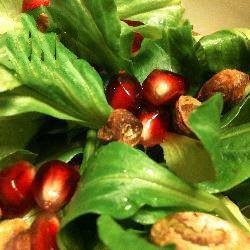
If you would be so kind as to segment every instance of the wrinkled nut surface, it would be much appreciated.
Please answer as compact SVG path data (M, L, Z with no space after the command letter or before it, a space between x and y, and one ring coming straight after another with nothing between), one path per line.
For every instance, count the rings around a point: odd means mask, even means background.
M227 69L216 74L209 80L204 84L200 91L198 95L198 99L202 101L206 100L213 95L218 92L222 93L224 100L225 103L231 105L235 104L241 101L246 95L249 90L250 83L250 79L249 75L237 70Z
M98 138L104 141L108 142L113 141L117 141L125 143L129 145L133 146L137 145L140 141L142 131L143 127L142 123L131 113L128 111L124 109L115 109L111 114L108 119L107 123L98 131Z
M46 33L49 24L48 17L45 13L41 13L38 17L36 22L38 30L39 30L44 33L45 31Z
M20 233L9 241L6 245L5 250L31 250L31 237L30 230L26 230L26 231Z
M176 250L230 250L237 250L250 249L250 238L237 228L226 221L219 218L218 217L203 213L187 212L177 213L161 220L154 224L151 229L150 236L152 242L159 246L164 246L170 244L176 244Z
M189 118L191 112L199 106L201 105L201 102L194 98L190 96L181 96L178 100L175 105L174 116L174 126L176 131L182 134L190 135L192 132L191 130L188 122Z
M27 223L22 219L13 219L11 220L5 220L1 222L0 223L0 250L5 250L6 248L7 243L15 237L22 232L26 231L29 227L28 223Z

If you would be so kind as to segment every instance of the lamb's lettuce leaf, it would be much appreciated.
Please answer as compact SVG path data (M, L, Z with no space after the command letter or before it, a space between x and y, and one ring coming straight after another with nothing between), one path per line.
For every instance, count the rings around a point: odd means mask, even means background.
M131 219L137 223L144 225L151 225L155 223L159 220L171 214L178 212L185 211L185 209L181 208L175 208L177 207L170 208L166 208L162 207L158 208L148 207L150 206L144 206L146 207L142 207Z
M122 19L140 21L145 24L149 24L155 26L163 25L163 26L167 24L171 25L175 25L179 23L182 17L183 11L180 0L147 0L143 1L143 3L139 0L133 0L129 1L123 0L114 0L117 6L118 14L121 20Z
M172 61L177 63L180 72L175 72L181 74L187 79L189 87L189 94L195 94L200 87L203 82L204 78L204 70L199 63L198 59L195 52L195 41L192 34L192 27L187 21L181 25L174 27L165 27L163 34L162 40L159 42L164 49L169 55L171 57Z
M165 26L162 32L162 37L159 39L155 39L152 37L149 39L145 39L139 52L133 59L133 72L139 80L143 81L147 76L150 72L156 68L159 69L167 70L183 75L187 79L189 87L189 93L193 94L197 91L204 80L204 70L200 66L195 51L195 42L192 36L192 26L187 22L182 23L173 27Z
M151 72L155 69L169 70L169 71L178 73L180 70L179 66L175 59L171 57L171 55L162 48L155 42L151 40L148 39L143 42L142 46L138 55L133 58L133 73L137 78L140 82L143 82L150 73Z
M246 105L246 110L242 109L242 116L240 116L243 103L247 104L247 99L228 115L227 123L231 126L223 126L220 120L223 103L222 97L219 94L214 96L191 113L189 121L192 130L200 140L198 141L184 136L176 135L169 136L169 139L161 145L164 151L164 157L169 168L175 172L179 176L192 183L200 182L199 186L213 193L222 192L231 189L250 177L250 125L247 121L247 115L249 111Z
M153 28L157 34L161 36L161 31L164 26L175 26L182 22L182 16L183 10L180 5L180 1L159 0L155 1L146 1L142 3L136 0L126 2L122 0L94 1L89 0L85 1L75 0L68 1L67 4L62 4L60 0L54 0L48 8L42 8L32 14L36 16L42 12L48 13L49 19L49 30L53 30L61 35L62 42L79 56L84 58L89 62L113 73L117 73L121 69L131 72L131 52L124 56L124 35L122 26L125 26L120 20L126 19L135 20L134 17L144 22L144 33L149 35ZM126 37L126 44L131 47L133 39L133 28L129 31L130 35Z
M192 183L198 183L204 181L213 180L215 176L215 172L213 166L210 156L204 148L200 141L186 136L175 134L169 134L166 141L160 144L164 151L164 157L166 161L166 165L175 173L180 177Z
M215 95L202 105L192 112L189 119L190 125L193 131L201 141L211 158L216 172L216 178L214 182L205 182L200 185L205 188L206 188L212 192L220 192L225 191L237 185L250 177L250 124L248 123L226 129L221 129L220 117L222 109L223 100L221 95Z
M54 0L48 8L41 8L40 12L46 12L49 17L49 29L57 32L61 36L61 40L70 50L75 52L79 56L91 63L112 72L118 72L120 68L129 70L129 62L121 56L120 47L121 25L114 0L103 1L99 0L95 1L87 0L88 1L75 0L67 1L67 4L62 4L61 0Z
M249 29L234 29L230 30L224 30L202 37L199 41L196 46L196 50L197 56L199 59L200 66L201 64L208 73L215 73L228 68L241 70L245 72L249 72L250 64L249 58L250 56L250 40Z
M87 127L98 128L104 124L112 108L107 103L104 93L102 80L98 74L86 61L77 59L75 55L64 47L57 39L56 35L52 33L48 34L43 34L37 30L32 17L25 15L23 17L23 29L21 32L9 33L6 38L6 44L8 51L8 56L12 65L12 69L16 72L18 79L23 85L11 91L6 92L0 96L1 107L0 110L0 115L5 116L29 112L37 112L46 114L60 119L71 120Z
M0 76L1 74L0 83L0 93L10 90L12 90L20 86L21 86L21 82L14 76L14 72L11 71L5 67L0 65Z
M43 119L40 115L32 114L21 115L8 117L0 117L0 168L1 168L18 160L24 159L29 160L34 160L35 156L34 154L25 149L33 137L38 131L43 123Z
M116 249L123 250L132 250L136 249L153 250L158 250L162 249L169 250L175 249L175 247L173 246L168 246L160 248L152 244L145 239L144 239L134 232L127 230L123 229L118 223L109 216L107 215L103 215L98 218L98 223L97 221L99 236L100 238L110 250L118 250Z
M119 219L127 218L135 214L141 206L148 205L155 207L169 207L178 206L191 208L194 206L209 211L214 210L214 202L216 198L205 193L187 184L173 174L164 167L160 166L149 158L143 153L126 145L114 142L107 145L98 150L89 161L87 170L83 180L80 185L76 195L66 210L66 216L63 222L65 224L80 215L91 212L101 214L108 214Z
M157 164L148 157L143 152L121 143L114 142L98 149L94 155L89 159L87 170L81 180L77 191L71 202L64 210L64 216L62 222L62 226L61 235L65 235L74 225L80 219L84 225L84 216L91 214L95 214L108 215L116 219L131 219L136 221L136 217L140 219L138 215L139 210L147 208L148 213L152 212L154 214L148 217L146 224L160 214L166 214L173 211L188 210L202 211L215 213L224 218L249 231L249 228L243 223L238 221L237 217L227 209L221 199L186 183L168 170L167 168ZM62 239L60 244L64 244Z
M225 114L223 116L221 122L221 127L223 128L227 127L231 127L244 124L250 122L250 95L249 95L244 99L241 102L235 106L229 111Z

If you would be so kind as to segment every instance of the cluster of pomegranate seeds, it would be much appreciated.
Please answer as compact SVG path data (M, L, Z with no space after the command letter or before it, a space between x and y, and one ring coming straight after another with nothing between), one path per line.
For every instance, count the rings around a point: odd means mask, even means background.
M20 161L4 169L0 173L0 205L2 218L12 218L22 216L30 210L36 203L43 212L35 219L30 229L13 238L8 244L8 249L25 249L54 250L58 249L56 242L56 235L59 230L59 220L56 213L70 201L75 191L80 178L79 169L71 165L58 160L54 160L44 163L36 172L36 168L27 161Z
M165 106L172 104L182 95L187 91L187 84L184 78L180 75L167 71L158 69L151 72L141 86L137 79L124 72L120 73L110 80L106 90L106 94L108 102L114 109L126 109L136 115L143 125L143 129L140 143L145 147L151 147L161 143L166 138L170 125L170 116Z
M22 7L22 11L24 12L35 9L36 8L43 6L48 6L50 4L50 0L24 0L23 3Z
M38 169L37 174L35 167L26 161L21 161L6 168L0 172L0 203L2 215L3 218L11 218L23 215L31 209L36 201L37 205L43 210L52 212L56 212L68 203L75 192L80 176L78 169L58 160L50 161L44 164Z

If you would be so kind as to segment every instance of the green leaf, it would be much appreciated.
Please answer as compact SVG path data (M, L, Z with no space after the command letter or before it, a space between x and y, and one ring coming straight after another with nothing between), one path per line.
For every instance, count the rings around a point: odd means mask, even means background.
M220 151L222 156L221 163L221 169L218 174L224 178L224 182L228 182L228 186L227 189L237 185L250 177L250 123L246 123L246 124L231 128L226 130L221 133L220 142Z
M99 0L94 1L90 0L85 1L75 0L68 1L67 4L61 4L61 0L55 0L47 10L51 18L51 20L60 32L64 43L68 47L78 55L84 58L89 62L116 73L120 68L129 69L129 63L120 57L120 44L121 26L114 0L109 0L105 1Z
M100 145L99 146L100 142L97 138L97 132L94 130L89 130L87 133L86 137L86 141L83 150L83 154L84 158L82 163L80 171L82 175L85 172L88 166L88 161L93 155Z
M179 0L147 0L143 1L143 5L140 0L133 0L129 1L123 0L115 0L117 6L118 14L121 19L140 21L146 24L149 24L153 26L164 25L168 24L169 25L175 25L180 22L183 13L183 9L180 4L182 2Z
M250 67L250 63L249 59L250 55L250 36L246 34L248 34L250 30L239 30L236 29L232 30L223 30L206 36L200 39L196 46L196 52L199 59L199 63L203 66L206 71L211 73L215 73L227 68L236 69L246 72L248 72Z
M53 160L55 159L60 160L66 162L68 162L74 158L74 156L75 156L82 153L82 148L80 147L72 147L70 148L65 148L65 149L61 151L61 150L59 151L55 154L51 155L44 160L45 161Z
M77 191L70 204L65 208L62 223L62 231L73 224L84 215L89 214L105 214L117 219L122 219L133 218L141 208L146 207L170 209L198 211L213 212L243 228L248 230L224 205L219 198L186 183L172 173L167 169L159 165L146 156L143 152L139 151L121 143L114 142L100 148L89 161L87 170L81 180Z
M161 144L162 149L163 147L165 161L170 170L171 170L177 175L187 181L192 183L196 183L204 181L213 180L215 176L213 165L210 156L199 141L188 137L176 134L170 134L165 142Z
M11 90L17 87L21 86L21 84L19 80L15 77L13 72L12 72L3 66L0 65L0 76L1 74L0 83L0 93L4 92L8 90Z
M227 127L231 127L244 124L245 123L249 123L250 121L250 95L249 95L241 102L232 108L230 111L223 115L221 122L221 127L223 128Z
M169 56L174 64L177 64L179 69L176 73L182 74L187 80L189 84L189 93L192 94L196 93L200 86L203 80L203 70L200 65L197 57L195 51L195 42L193 38L192 31L192 27L187 21L181 25L176 27L165 27L162 39L159 43Z
M57 0L52 2L51 6L46 11L49 17L49 28L60 33L63 43L77 54L95 65L105 69L110 72L115 73L122 69L131 72L131 54L129 50L133 40L133 30L131 27L130 34L125 35L125 41L120 19L142 20L145 25L143 29L143 34L149 34L153 29L160 38L163 26L173 26L182 22L183 9L180 5L180 1L159 0L155 1L150 0L143 3L143 9L141 2L134 0L129 2L121 0L95 1L90 0L86 1L74 0L68 2L67 5L61 4L61 1ZM39 12L45 12L43 7ZM124 53L124 45L126 48L126 53ZM38 14L34 13L35 17Z
M33 160L35 156L34 154L26 150L24 150L29 143L31 139L37 132L41 126L43 122L43 120L41 116L33 114L27 114L23 115L8 117L0 117L0 167L4 167L7 164L13 163L14 161L24 159L29 160Z
M156 208L150 207L144 206L146 207L141 208L132 218L134 221L143 225L151 225L155 223L159 220L171 214L175 213L179 211L183 211L186 209L172 208Z
M219 202L217 198L209 194L187 184L173 174L165 168L157 164L149 158L142 152L120 143L112 143L99 149L89 161L89 165L85 175L82 180L78 191L72 201L66 209L63 224L64 225L82 215L89 213L108 214L115 218L120 219L128 218L132 216L142 207L146 205L153 207L177 207L209 211L213 211L217 206Z
M246 179L250 177L250 135L249 131L250 127L249 124L246 124L224 130L221 130L220 117L223 101L221 95L217 94L211 98L201 106L196 109L190 116L189 122L193 131L201 141L204 147L210 155L216 174L215 182L204 182L199 185L211 192L220 192L225 191L237 185Z
M37 156L37 155L27 150L20 149L13 152L11 152L4 156L0 159L0 169L5 168L5 167L21 160L26 160L30 162L34 162Z
M74 121L88 127L99 128L105 123L111 109L107 102L105 97L101 78L97 73L86 61L77 59L75 55L68 50L59 42L54 34L45 34L38 32L32 18L25 15L23 17L23 26L25 30L20 33L12 33L8 34L6 41L9 57L18 76L24 87L18 89L0 97L0 102L4 103L4 108L2 105L0 113L6 115L10 115L27 112L38 112L53 116L60 119L64 119Z
M20 22L20 15L22 11L22 0L0 0L0 35L3 34L8 31L16 29L19 26Z
M142 46L138 55L133 58L133 73L137 78L140 82L143 82L146 78L154 69L158 69L167 70L174 72L178 72L181 70L177 67L179 66L176 62L174 58L173 58L156 43L151 40L145 40L142 45Z
M207 151L210 153L212 161L214 162L218 159L219 155L219 147L220 125L220 116L222 111L223 105L223 100L220 94L215 95L192 112L189 119L190 126L194 132L201 141Z
M100 216L97 223L98 225L99 236L101 239L110 250L133 250L138 249L151 250L164 249L168 250L175 249L175 247L171 246L162 248L155 246L131 231L125 230L109 216L105 215L101 215L103 216Z

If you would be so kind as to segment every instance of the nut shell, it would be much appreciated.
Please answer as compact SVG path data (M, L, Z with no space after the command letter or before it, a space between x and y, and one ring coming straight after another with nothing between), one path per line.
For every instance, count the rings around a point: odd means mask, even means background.
M237 70L231 69L226 69L216 74L209 80L204 84L199 93L197 98L202 101L206 100L216 93L218 92L222 93L224 100L225 104L232 105L236 104L242 100L246 95L250 85L250 79L249 75Z
M164 246L170 244L176 244L176 250L226 250L230 249L237 250L250 249L250 238L239 229L229 223L228 222L210 214L191 212L183 212L181 213L177 213L161 220L154 224L150 233L151 241L159 246Z
M174 125L175 129L178 133L183 134L189 135L193 133L192 132L188 123L189 117L192 111L196 109L197 107L201 105L201 102L194 98L190 96L181 96L178 100L175 105L174 118Z
M129 145L134 146L138 144L140 140L143 127L142 123L131 113L128 111L124 109L115 109L111 114L108 119L107 123L98 131L98 138L104 141L108 142L113 141L117 141L125 143Z
M0 249L7 249L7 247L8 243L18 235L23 232L24 232L29 229L29 224L22 219L18 219L5 220L0 223Z

